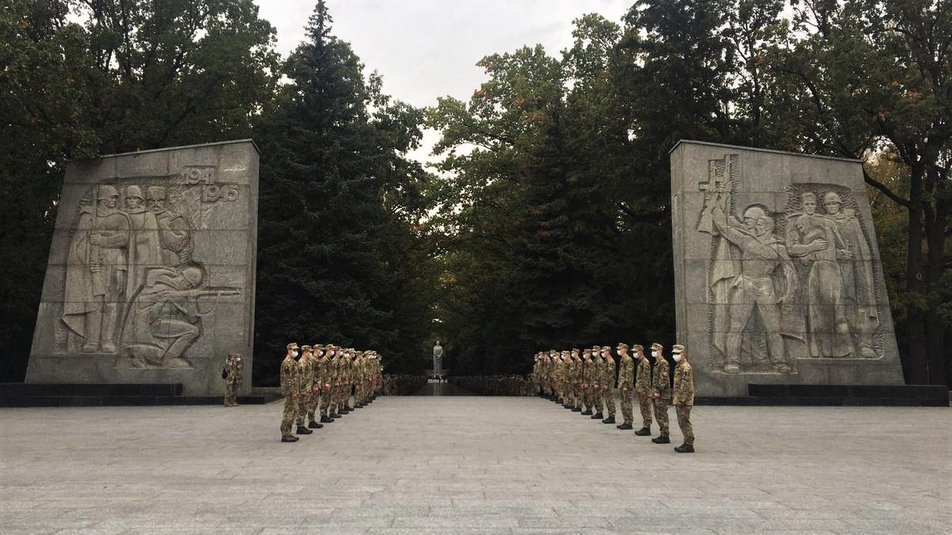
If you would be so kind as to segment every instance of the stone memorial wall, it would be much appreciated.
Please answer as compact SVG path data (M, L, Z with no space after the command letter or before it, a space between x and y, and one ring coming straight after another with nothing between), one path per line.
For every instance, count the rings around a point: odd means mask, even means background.
M803 155L682 140L671 152L671 174L677 340L687 346L696 374L699 396L746 396L748 383L828 384L902 384L902 375L876 238L860 161Z
M60 201L26 379L26 383L183 383L184 395L217 395L223 392L221 372L225 357L232 352L242 353L245 360L244 394L251 386L257 228L258 152L252 141L236 141L107 156L97 160L69 163Z

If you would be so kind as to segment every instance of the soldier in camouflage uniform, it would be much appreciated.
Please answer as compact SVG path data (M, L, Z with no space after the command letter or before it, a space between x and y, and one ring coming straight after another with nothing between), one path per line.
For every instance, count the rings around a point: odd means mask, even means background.
M571 351L572 361L572 374L573 402L572 412L582 412L583 394L581 385L582 383L582 362L579 354L580 350L576 348Z
M665 444L670 443L669 435L668 406L670 394L670 366L663 354L663 346L658 343L653 343L651 347L652 351L652 355L655 359L652 382L653 386L653 396L655 412L655 417L660 427L660 435L651 441L658 444Z
M594 363L592 362L590 349L583 350L582 371L582 388L584 405L585 410L581 412L582 415L589 416L593 415L594 395L593 391L592 378Z
M232 407L237 406L237 392L242 379L243 366L240 354L232 353L227 356L225 364L224 373L225 390L224 403L224 407Z
M560 377L562 397L562 406L566 409L571 409L572 398L571 381L572 365L569 351L561 351L560 357L561 367Z
M317 421L317 411L319 407L320 398L323 387L323 382L321 376L321 368L320 364L323 351L323 346L320 344L315 344L308 358L310 362L308 364L311 380L310 388L308 390L309 395L308 399L306 416L308 421L307 427L311 429L319 429L324 426Z
M281 365L280 376L280 388L285 401L280 430L282 435L282 442L295 442L299 439L291 433L291 428L296 416L298 402L297 397L300 381L300 367L295 359L298 353L298 345L293 342L287 345L287 353Z
M603 370L603 397L609 416L602 421L606 424L612 424L616 423L615 415L616 411L616 405L614 393L614 389L616 382L616 365L610 347L602 346L601 353L605 362L605 367Z
M629 353L629 346L624 343L619 343L617 349L620 356L618 381L617 386L620 398L623 423L617 426L618 429L627 430L633 429L633 424L632 389L634 385L634 361Z
M636 344L633 347L636 354L637 366L637 372L635 388L635 393L638 397L639 401L641 415L643 420L643 427L634 433L639 436L651 436L652 413L653 409L652 402L652 390L651 386L652 374L652 368L651 363L645 355L643 346Z
M604 358L600 350L600 346L593 346L592 351L593 366L592 377L595 407L595 412L591 418L594 419L603 419L603 399L604 391L603 387L605 362Z
M320 419L320 423L330 423L334 421L330 416L331 398L332 390L331 357L335 354L336 348L332 344L328 344L323 354L318 362L318 375L322 383L322 390L319 407Z
M298 407L296 418L296 434L301 435L311 434L313 431L305 425L305 419L310 401L313 383L312 347L304 344L301 348L301 356L298 361L299 371L298 396L297 395Z
M693 370L687 358L687 353L682 345L676 345L672 347L673 358L676 363L674 382L673 404L675 408L679 426L684 436L684 441L682 445L674 448L677 453L694 453L694 436L690 416L694 401L694 391Z
M329 364L330 368L330 372L329 376L331 380L331 385L329 415L330 419L336 419L341 417L339 410L339 402L341 386L341 363L343 359L343 353L344 349L335 347Z

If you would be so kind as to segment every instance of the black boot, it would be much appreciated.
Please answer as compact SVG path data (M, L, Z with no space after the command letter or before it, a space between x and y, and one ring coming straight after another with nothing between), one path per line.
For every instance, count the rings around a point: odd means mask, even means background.
M664 434L663 434L658 437L652 439L652 442L658 444L668 444L670 443L670 439L668 435Z
M590 416L593 414L591 409L586 409L585 411L581 412L581 415Z
M327 414L321 416L320 421L322 423L329 423L333 422L333 419L326 415Z
M591 418L592 419L603 419L603 414L600 412L593 414Z
M304 426L298 425L296 429L296 434L300 435L304 435L311 434L314 432L312 430Z
M621 430L629 430L633 429L632 425L629 423L625 423L621 424L616 426L616 427Z
M320 429L324 426L322 424L317 422L313 420L309 422L307 427L311 429Z
M283 436L281 440L283 442L295 442L299 440L299 438L295 436L291 435L287 436Z
M341 414L335 412L330 415L330 417L334 419L338 419L341 418Z
M639 430L635 431L634 435L641 436L650 436L651 434L650 427L644 427Z
M674 448L675 451L679 453L694 453L694 449L692 444L686 444L686 443Z
M614 424L616 421L613 415L609 415L609 417L603 420L602 423L607 424Z
M570 410L572 410L572 412L582 412L582 409L579 407L574 407Z

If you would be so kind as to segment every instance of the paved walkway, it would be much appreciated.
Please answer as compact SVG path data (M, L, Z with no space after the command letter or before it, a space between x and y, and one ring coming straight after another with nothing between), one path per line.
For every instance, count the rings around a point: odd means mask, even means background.
M352 534L501 533L667 533L690 534L773 533L938 534L952 531L952 408L801 408L697 407L695 414L698 454L680 456L671 450L681 436L673 430L674 445L662 446L583 417L538 398L460 397L386 397L291 445L277 441L281 404L226 409L215 407L71 408L0 409L0 533L218 533L253 534L304 533Z

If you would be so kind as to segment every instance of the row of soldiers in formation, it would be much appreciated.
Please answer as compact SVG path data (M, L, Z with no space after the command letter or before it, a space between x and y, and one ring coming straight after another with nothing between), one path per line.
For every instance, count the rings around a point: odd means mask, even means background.
M535 389L541 396L560 403L566 408L609 424L616 423L615 390L620 398L623 420L617 427L624 430L633 429L632 399L637 394L644 426L634 433L640 436L651 436L652 412L660 427L660 435L652 439L653 443L664 444L670 443L668 414L669 398L675 407L679 425L684 436L684 443L674 449L680 453L694 453L694 435L690 420L690 413L694 403L694 389L693 372L683 345L672 346L672 358L676 362L673 393L671 388L669 363L663 354L663 345L656 343L650 345L651 359L646 356L642 345L633 345L634 357L629 353L629 344L621 343L616 347L619 357L618 372L616 377L616 364L610 346L598 346L582 351L578 349L537 353L531 377ZM607 407L608 417L603 416Z
M357 351L352 348L342 348L331 344L301 345L298 360L299 348L296 343L290 343L281 366L280 377L281 393L286 399L280 428L283 442L295 442L299 438L291 433L292 425L296 424L296 435L312 434L312 429L318 429L355 409L364 407L375 399L383 384L383 370L379 355L373 351ZM349 402L352 395L354 400L352 408Z

